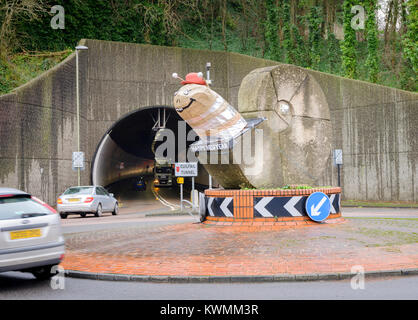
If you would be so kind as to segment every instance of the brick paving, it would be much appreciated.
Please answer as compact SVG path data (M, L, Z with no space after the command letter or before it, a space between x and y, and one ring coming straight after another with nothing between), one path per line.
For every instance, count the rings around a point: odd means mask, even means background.
M418 220L394 219L340 219L324 225L311 225L303 227L279 227L272 225L249 226L200 224L190 223L147 228L131 227L66 235L66 256L62 264L65 269L90 272L144 275L185 276L220 276L298 274L349 272L354 265L362 265L366 271L381 271L399 269L418 268Z

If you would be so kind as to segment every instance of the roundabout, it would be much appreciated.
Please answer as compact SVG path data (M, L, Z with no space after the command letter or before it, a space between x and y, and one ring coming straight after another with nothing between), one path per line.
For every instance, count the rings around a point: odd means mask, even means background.
M227 190L215 189L205 190L205 199L203 208L201 208L201 221L206 220L205 223L210 224L229 224L248 226L275 226L279 227L292 226L303 226L316 225L319 223L340 223L344 221L341 217L340 203L341 195L341 187L333 188L322 188L257 190Z
M343 223L328 223L342 218L331 219L323 224L312 222L311 227L277 226L270 222L257 221L257 225L247 226L225 221L222 226L196 222L190 216L189 221L174 222L169 225L154 225L144 228L131 224L116 228L86 232L66 233L66 255L62 264L68 276L93 279L118 280L180 282L226 282L314 280L332 280L350 278L353 266L362 266L366 275L375 276L401 275L418 274L418 238L415 232L418 222L415 215L411 218L360 217L355 216L345 217Z

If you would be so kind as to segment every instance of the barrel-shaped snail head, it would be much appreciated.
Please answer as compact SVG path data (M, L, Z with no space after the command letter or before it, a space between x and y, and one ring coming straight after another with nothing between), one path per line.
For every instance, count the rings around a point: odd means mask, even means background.
M188 73L185 80L180 78L177 74L173 74L173 77L181 80L182 87L174 94L174 106L179 116L187 122L202 139L206 139L209 137L226 138L231 138L245 126L246 122L235 109L231 106L218 94L214 91L210 89L203 77L202 73Z
M198 73L191 73L187 74L185 80L179 77L177 73L173 73L172 77L181 80L182 87L174 94L174 105L177 111L182 118L186 118L185 120L191 117L198 116L202 110L188 110L196 100L199 97L204 99L208 97L209 89L205 80L202 73L200 72ZM185 114L181 113L185 112Z

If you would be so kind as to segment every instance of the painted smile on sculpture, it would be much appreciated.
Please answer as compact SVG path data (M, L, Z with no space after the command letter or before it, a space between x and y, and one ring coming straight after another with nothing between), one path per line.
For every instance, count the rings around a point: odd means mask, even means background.
M194 102L197 100L193 98L190 98L190 101L188 105L184 107L180 108L176 108L176 111L180 113L182 112L191 106L193 103Z

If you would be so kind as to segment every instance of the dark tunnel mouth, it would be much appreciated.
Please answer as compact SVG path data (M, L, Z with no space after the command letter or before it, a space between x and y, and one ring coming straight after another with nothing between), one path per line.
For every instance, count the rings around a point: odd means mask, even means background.
M104 184L105 179L100 179L103 181L97 181L103 176L103 172L113 174L114 172L108 170L116 170L114 169L107 169L106 166L103 166L104 160L100 159L100 155L104 154L108 151L105 146L108 142L104 140L109 138L120 148L124 150L127 153L145 160L153 161L155 159L150 157L149 143L144 142L144 146L137 146L136 150L142 149L138 152L143 152L144 156L139 157L138 155L125 150L126 144L123 148L112 135L112 133L117 137L123 137L125 132L129 135L129 130L141 133L141 138L154 136L152 125L150 125L152 116L152 111L165 110L170 121L167 121L167 128L168 128L174 131L178 129L178 121L182 121L181 117L180 117L172 106L162 105L153 105L133 110L121 117L112 124L110 128L106 130L99 142L92 158L90 180L91 184ZM134 123L135 119L142 119L137 127ZM176 154L178 154L177 145L177 134L175 131L176 137ZM119 181L113 181L106 184L111 184L123 180L123 176ZM187 125L187 133L192 129ZM149 135L145 132L150 131ZM144 117L140 115L144 113ZM124 141L129 145L129 142Z

